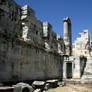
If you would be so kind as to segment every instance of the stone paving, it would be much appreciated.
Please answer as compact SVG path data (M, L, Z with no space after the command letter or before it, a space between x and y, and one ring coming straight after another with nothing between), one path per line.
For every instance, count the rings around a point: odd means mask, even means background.
M47 91L45 92L92 92L92 85L67 85L67 86L55 88L56 89L50 89Z

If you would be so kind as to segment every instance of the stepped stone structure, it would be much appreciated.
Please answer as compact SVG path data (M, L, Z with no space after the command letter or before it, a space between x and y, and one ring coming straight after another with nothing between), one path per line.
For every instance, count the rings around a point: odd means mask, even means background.
M90 48L90 36L88 32L88 30L84 30L83 32L79 33L80 37L78 38L77 39L74 43L72 47L73 47L73 55L76 56L81 56L81 55L85 56L89 56L91 54L90 51L91 53Z
M87 80L92 81L92 53L91 47L90 34L89 35L88 30L84 30L83 32L79 33L80 34L80 38L77 38L77 39L74 43L72 47L73 47L73 55L76 56L85 56L87 60L86 59L86 63L83 74L82 79L86 80L87 78ZM91 80L90 80L90 79L91 79Z
M26 5L22 7L18 5L12 0L0 0L0 83L13 82L40 80L57 79L80 79L80 81L84 81L85 79L88 83L90 79L91 81L92 79L92 71L91 73L92 67L92 43L90 39L90 34L89 36L88 30L84 30L84 31L80 33L80 38L76 38L78 39L72 44L72 40L71 23L72 25L70 18L64 18L63 23L64 21L64 39L54 32L53 29L52 25L48 22L42 22L35 17L35 11L27 5Z

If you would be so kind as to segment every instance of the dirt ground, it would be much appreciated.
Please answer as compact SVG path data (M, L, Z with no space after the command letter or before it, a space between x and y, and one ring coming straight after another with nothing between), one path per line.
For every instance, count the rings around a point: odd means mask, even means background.
M47 91L45 92L92 92L92 85L67 85L63 87L59 87L54 89L50 89Z

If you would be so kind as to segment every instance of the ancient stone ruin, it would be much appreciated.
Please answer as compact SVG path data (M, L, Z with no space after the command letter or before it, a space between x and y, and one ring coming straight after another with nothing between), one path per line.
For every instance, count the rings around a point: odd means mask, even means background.
M92 44L88 30L84 30L84 31L80 33L80 37L76 39L76 40L72 45L72 40L71 21L69 17L65 18L64 17L63 23L64 21L64 39L53 31L52 25L48 22L42 22L35 17L35 11L27 5L26 5L22 7L18 5L12 0L0 0L0 86L1 84L0 90L13 90L13 92L31 92L35 90L34 92L40 92L45 90L51 87L57 87L55 86L65 85L65 81L67 84L68 82L73 83L92 83ZM11 86L12 87L7 87L1 88L6 84ZM62 80L63 82L60 81Z

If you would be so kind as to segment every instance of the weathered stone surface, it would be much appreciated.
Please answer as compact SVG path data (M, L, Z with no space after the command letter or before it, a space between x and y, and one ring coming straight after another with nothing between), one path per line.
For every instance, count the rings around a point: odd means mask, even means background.
M90 56L91 55L90 50L90 35L88 31L89 30L84 30L83 32L79 33L80 37L76 39L74 43L73 44L73 55L76 56Z
M62 83L60 80L58 83L59 88L60 87L66 86L66 84L63 80Z
M61 53L58 53L58 48L57 44L59 44L59 50L60 52L61 50L63 54L64 52L64 43L62 38L60 37L62 39L56 39L56 33L51 29L46 30L49 31L49 39L46 38L46 39L43 38L44 34L43 36L44 29L43 31L43 23L36 18L34 10L32 9L27 5L26 5L22 7L18 5L12 0L5 0L5 2L1 2L0 5L0 75L3 75L0 77L0 81L3 82L9 82L32 80L43 80L62 77L63 55L62 57ZM50 45L50 50L48 51L46 51L45 44L46 41L49 47ZM62 48L60 48L61 45ZM54 36L54 40L53 38Z
M0 44L0 51L2 52L0 56L1 57L0 60L1 61L0 64L1 65L0 69L0 73L2 76L0 78L1 81L15 81L30 80L34 80L38 79L43 80L41 79L55 78L59 78L62 74L63 57L59 56L58 55L50 52L50 53L45 51L45 50L37 48L38 47L34 47L30 45L28 45L28 44L21 41L17 41L13 43L5 40L3 39L1 39L0 42L1 46Z
M35 90L33 91L35 92L42 92L41 89L37 89Z
M13 0L7 0L3 1L1 0L0 7L0 27L2 30L3 32L4 30L8 38L9 37L13 37L20 36L21 32L18 30L21 30L21 24L20 20L21 14L20 16L21 12L21 9L20 11L21 7L16 4Z
M63 54L65 54L64 42L62 38L54 32L53 31L51 24L47 22L43 22L43 37L44 43L44 47L48 50L54 51L62 55Z
M45 82L43 81L34 81L32 84L33 88L36 89L44 89L45 85Z
M13 86L14 88L14 92L33 92L34 91L32 87L33 86L28 85L30 84L23 83L19 83Z
M64 25L64 40L65 46L66 54L70 56L72 55L72 39L71 26L71 21L69 17L63 19Z
M48 90L50 87L50 83L46 83L44 89L44 90Z
M79 79L83 76L84 70L86 66L87 58L83 56L69 56L71 57L67 57L64 61L65 61L63 67L63 71L64 69L63 74L63 78L69 78L72 79L70 78ZM71 63L71 66L68 67L68 65L70 65Z
M58 86L58 80L48 80L45 82L49 83L51 88L54 88Z
M14 87L0 87L0 92L14 92Z
M91 61L92 59L87 59L88 61L86 65L86 67L82 59L80 59L80 55L87 57L91 57L92 51L90 41L90 37L88 31L89 30L82 31L84 32L80 33L81 37L77 39L73 45L74 46L72 55L74 55L73 60L71 60L72 47L72 43L71 38L72 38L71 33L71 21L69 18L65 18L64 21L64 39L58 35L53 31L52 26L50 23L46 22L42 22L35 17L35 11L32 9L27 5L26 5L22 7L18 5L12 0L0 0L0 82L12 82L21 81L40 80L44 80L62 78L62 77L66 79L68 74L70 78L81 78L83 74L84 79L88 80L92 79L92 74L91 69L92 71L92 65ZM48 87L45 89L48 89L49 84L53 87L57 86L57 81L55 80L48 80L46 86ZM68 57L67 60L63 60L64 55ZM69 71L67 67L67 66L69 65ZM15 87L19 89L22 87ZM43 86L42 84L39 86ZM63 62L63 61L64 61L64 65ZM67 73L66 71L67 68ZM28 89L23 89L26 90Z
M85 67L84 72L82 78L83 79L87 81L87 80L92 82L92 57L88 56L90 57L87 57L87 63Z

